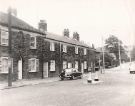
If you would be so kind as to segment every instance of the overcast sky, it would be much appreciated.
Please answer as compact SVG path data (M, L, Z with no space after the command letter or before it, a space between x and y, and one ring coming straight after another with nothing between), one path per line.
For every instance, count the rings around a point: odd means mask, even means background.
M31 25L37 28L38 23L40 19L43 19L47 21L48 27L48 32L51 32L62 35L63 29L65 28L69 28L70 32L70 37L72 37L73 32L76 31L80 34L80 38L87 43L92 44L93 42L96 47L101 46L102 42L102 35L105 40L110 34L116 35L119 39L121 39L125 45L129 45L133 44L134 41L135 43L135 0L0 0L0 11L6 12L7 8L10 6L17 9L17 17L25 21Z

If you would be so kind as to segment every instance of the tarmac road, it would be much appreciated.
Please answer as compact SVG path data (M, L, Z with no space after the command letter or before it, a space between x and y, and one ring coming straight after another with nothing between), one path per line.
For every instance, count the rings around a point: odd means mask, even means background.
M0 91L0 106L135 106L135 74L129 74L128 70L126 70L122 69L117 71L111 70L106 70L105 74L99 74L99 78L101 82L96 84L87 84L86 81L86 77L82 79L74 80L69 80L53 82L45 84L40 84L31 86L19 87L21 88L8 89Z

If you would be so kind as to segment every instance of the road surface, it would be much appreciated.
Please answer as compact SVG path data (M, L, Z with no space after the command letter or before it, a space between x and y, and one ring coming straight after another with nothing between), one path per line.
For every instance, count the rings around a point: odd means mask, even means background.
M62 81L54 82L46 84L40 84L32 86L27 86L18 88L2 90L0 92L0 106L135 106L135 74L133 75L129 74L128 70L122 69L120 70L111 70L105 71L105 74L101 74L100 73L99 78L101 82L97 84L87 84L86 82L86 78L83 79L73 80Z

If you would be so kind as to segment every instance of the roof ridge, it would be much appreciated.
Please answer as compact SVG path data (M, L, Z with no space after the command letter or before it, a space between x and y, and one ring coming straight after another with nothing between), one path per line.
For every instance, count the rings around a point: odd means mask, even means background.
M46 32L46 38L54 39L55 40L62 41L68 43L75 44L81 46L89 47L90 46L85 43L83 43L80 41L76 40L72 38L70 38L63 36L50 32Z
M13 20L12 25L13 27L22 29L32 31L39 33L44 33L42 32L38 29L29 24L23 20L19 18L12 15L12 22ZM0 23L2 23L8 25L8 14L0 11Z

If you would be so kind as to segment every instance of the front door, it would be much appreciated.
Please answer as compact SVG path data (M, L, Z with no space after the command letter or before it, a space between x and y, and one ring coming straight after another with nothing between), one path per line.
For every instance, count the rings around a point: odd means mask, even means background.
M22 59L18 61L18 79L22 79Z
M72 68L72 63L69 62L68 64L68 68Z
M81 63L81 72L84 73L84 65L85 64Z
M44 62L43 67L43 76L44 78L48 77L48 62Z

